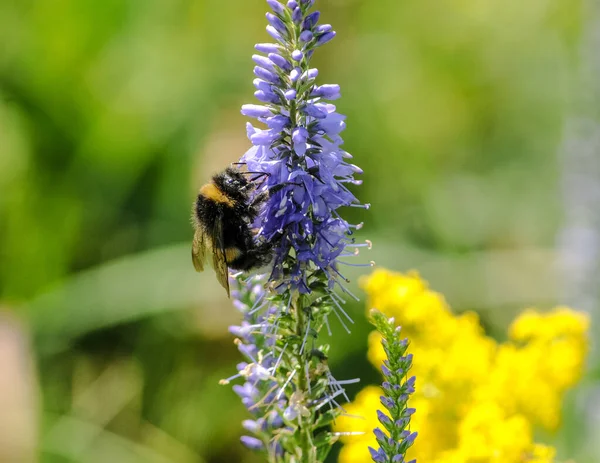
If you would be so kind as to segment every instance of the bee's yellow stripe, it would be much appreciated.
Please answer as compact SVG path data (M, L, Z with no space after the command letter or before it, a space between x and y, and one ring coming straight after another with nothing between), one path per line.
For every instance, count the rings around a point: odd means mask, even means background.
M202 186L199 193L208 199L221 203L225 204L231 207L235 206L234 205L234 201L221 191L217 187L214 183L209 183L203 186Z
M232 247L233 248L229 248L225 249L225 257L227 262L230 263L242 254L240 250L238 248Z

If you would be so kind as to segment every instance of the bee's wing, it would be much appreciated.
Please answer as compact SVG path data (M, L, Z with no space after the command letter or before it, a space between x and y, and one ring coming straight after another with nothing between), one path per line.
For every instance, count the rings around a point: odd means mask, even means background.
M216 275L219 282L226 290L228 297L230 296L228 267L226 258L224 242L222 218L218 218L215 222L215 225L212 238L213 264Z
M199 227L197 227L194 236L192 244L192 260L196 271L201 272L204 270L204 264L206 257L206 250L207 246L206 237L204 231Z

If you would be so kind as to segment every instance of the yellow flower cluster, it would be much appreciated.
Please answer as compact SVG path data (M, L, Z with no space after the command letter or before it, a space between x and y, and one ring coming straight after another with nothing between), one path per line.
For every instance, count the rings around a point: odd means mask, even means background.
M409 350L414 356L412 374L417 378L416 391L409 401L409 406L417 410L411 421L411 430L420 434L405 458L430 463L552 463L555 453L554 448L533 442L533 427L554 430L559 426L562 395L581 377L588 344L586 337L589 321L586 315L562 307L544 315L528 309L510 325L508 342L498 343L485 335L476 313L453 314L441 295L430 290L415 272L406 275L379 269L362 283L368 295L368 308L375 307L388 316L393 316L411 342ZM342 436L344 446L340 455L339 463L366 463L371 461L367 446L378 447L371 430L377 426L376 410L382 408L379 402L381 392L378 387L370 386L362 390L353 402L345 407L349 415L360 416L367 420L344 416L337 421L336 430L341 432L364 431L362 436ZM378 368L385 358L378 333L370 334L368 358Z

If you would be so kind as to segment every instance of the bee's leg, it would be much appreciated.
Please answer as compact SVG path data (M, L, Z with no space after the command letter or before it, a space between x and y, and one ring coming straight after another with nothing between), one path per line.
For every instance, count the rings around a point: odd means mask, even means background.
M255 209L268 200L269 194L268 192L264 192L259 194L254 197L250 204L251 209Z

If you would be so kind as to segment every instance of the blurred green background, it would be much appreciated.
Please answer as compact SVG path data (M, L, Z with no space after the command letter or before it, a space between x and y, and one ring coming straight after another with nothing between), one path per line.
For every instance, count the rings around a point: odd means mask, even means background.
M211 462L258 461L238 443L245 411L231 388L218 385L218 380L231 375L240 358L226 328L240 318L210 272L195 274L190 259L190 207L199 186L249 147L239 106L252 100L252 44L268 40L262 0L0 0L0 423L0 462ZM515 313L528 305L546 308L565 300L557 238L566 227L563 179L568 163L560 162L565 122L573 110L586 16L578 0L375 0L319 0L323 23L332 23L339 36L314 56L321 83L340 83L343 95L337 109L348 116L345 147L364 170L364 185L354 190L372 209L347 211L348 219L365 222L361 238L375 242L365 259L395 270L418 269L458 310L477 309L489 333L500 339ZM568 397L562 431L540 439L558 446L561 461L573 456L580 463L600 461L590 437L597 424L582 410L595 408L597 368L593 361L583 385ZM362 304L350 308L357 323L349 336L338 325L333 338L332 370L338 378L361 376L364 384L378 380L365 358L367 332Z

